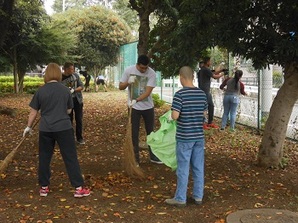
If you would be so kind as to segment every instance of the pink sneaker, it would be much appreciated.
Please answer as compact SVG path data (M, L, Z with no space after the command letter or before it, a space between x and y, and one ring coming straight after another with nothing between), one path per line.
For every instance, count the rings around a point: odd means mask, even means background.
M209 130L210 129L206 123L204 123L203 126L203 130Z
M207 125L209 128L219 129L219 126L215 125L217 124L212 123Z
M41 187L39 192L41 197L46 197L48 195L49 191L49 187L47 186L43 187Z
M74 194L74 197L78 198L85 197L90 195L90 190L82 187L78 187L80 188L77 188Z

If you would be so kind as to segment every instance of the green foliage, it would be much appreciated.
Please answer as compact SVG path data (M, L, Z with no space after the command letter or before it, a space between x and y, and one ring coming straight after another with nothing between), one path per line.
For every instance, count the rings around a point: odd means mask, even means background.
M278 71L273 71L273 87L278 88L280 88L282 86L283 82L283 76L282 72Z
M158 23L150 33L150 45L154 61L155 69L161 71L165 77L173 76L181 66L186 65L194 67L205 50L211 49L215 46L226 49L234 55L239 55L252 60L254 67L257 69L264 67L269 64L278 64L284 67L292 62L297 62L298 56L298 29L297 25L298 17L298 9L296 0L282 1L252 1L242 0L238 1L222 0L220 1L192 0L186 1L166 1L172 4L162 6L165 8L159 8L162 12Z
M16 70L17 74L16 78L19 86L22 86L22 80L27 70L34 69L38 65L43 65L52 62L60 63L67 59L68 59L66 52L72 49L75 44L73 34L70 33L68 29L59 24L53 25L50 21L43 8L42 2L39 0L35 0L27 1L21 0L16 2L13 13L9 31L5 40L3 48L0 49L0 61L1 71L12 71L12 67Z
M135 33L139 32L138 31L139 22L138 21L138 16L137 12L128 7L129 3L129 0L118 0L113 4L113 8L122 19L126 21L126 22Z
M79 10L72 9L60 14L56 14L54 18L57 23L65 23L69 30L77 34L77 48L73 51L73 55L81 55L74 61L79 65L87 66L89 71L97 75L101 70L107 66L116 64L120 45L129 42L131 38L130 30L126 23L122 20L112 11L102 7L98 6L97 7L93 6Z
M288 166L289 160L288 158L284 157L282 157L280 162L279 165L283 170L286 166Z
M44 79L39 77L30 77L26 76L24 79L23 86L23 91L29 93L35 93L35 92L38 88L44 84ZM0 92L3 93L13 93L14 91L14 80L13 76L0 76Z
M158 108L163 106L165 103L165 101L160 99L159 94L157 94L153 93L152 96L154 104L154 106Z
M218 16L215 21L216 27L215 34L218 39L220 44L224 45L227 49L235 54L244 56L244 57L252 59L255 68L260 68L264 67L268 64L278 64L282 66L297 60L298 56L297 26L298 12L297 1L292 0L284 1L245 1L247 0L235 1L223 0L219 2L215 1L215 7L217 10ZM294 32L293 36L290 35Z

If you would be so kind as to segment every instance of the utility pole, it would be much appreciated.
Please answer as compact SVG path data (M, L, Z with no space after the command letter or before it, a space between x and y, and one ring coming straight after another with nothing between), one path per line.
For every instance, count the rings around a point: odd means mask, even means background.
M62 9L63 13L65 10L65 0L63 0Z

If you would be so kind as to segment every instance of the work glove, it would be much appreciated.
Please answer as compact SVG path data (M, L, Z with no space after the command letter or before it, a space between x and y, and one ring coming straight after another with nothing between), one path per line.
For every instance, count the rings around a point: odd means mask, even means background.
M167 117L167 121L169 122L173 121L172 114L171 112L170 112Z
M135 82L136 78L136 76L130 76L128 80L128 83L131 84Z
M134 99L129 102L129 107L131 107L138 102Z
M72 88L68 88L70 89L70 93L73 94L75 90Z
M28 132L31 136L32 134L32 128L27 126L24 131L23 133L23 137L25 137Z

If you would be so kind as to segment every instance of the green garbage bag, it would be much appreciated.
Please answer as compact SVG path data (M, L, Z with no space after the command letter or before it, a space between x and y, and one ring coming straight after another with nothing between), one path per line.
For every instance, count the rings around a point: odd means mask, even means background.
M177 169L176 148L176 141L175 137L176 133L176 121L168 121L167 117L170 115L171 111L168 111L163 115L159 118L160 124L161 122L161 127L156 132L152 132L151 134L147 136L147 143L151 148L152 151L162 162L173 170Z

